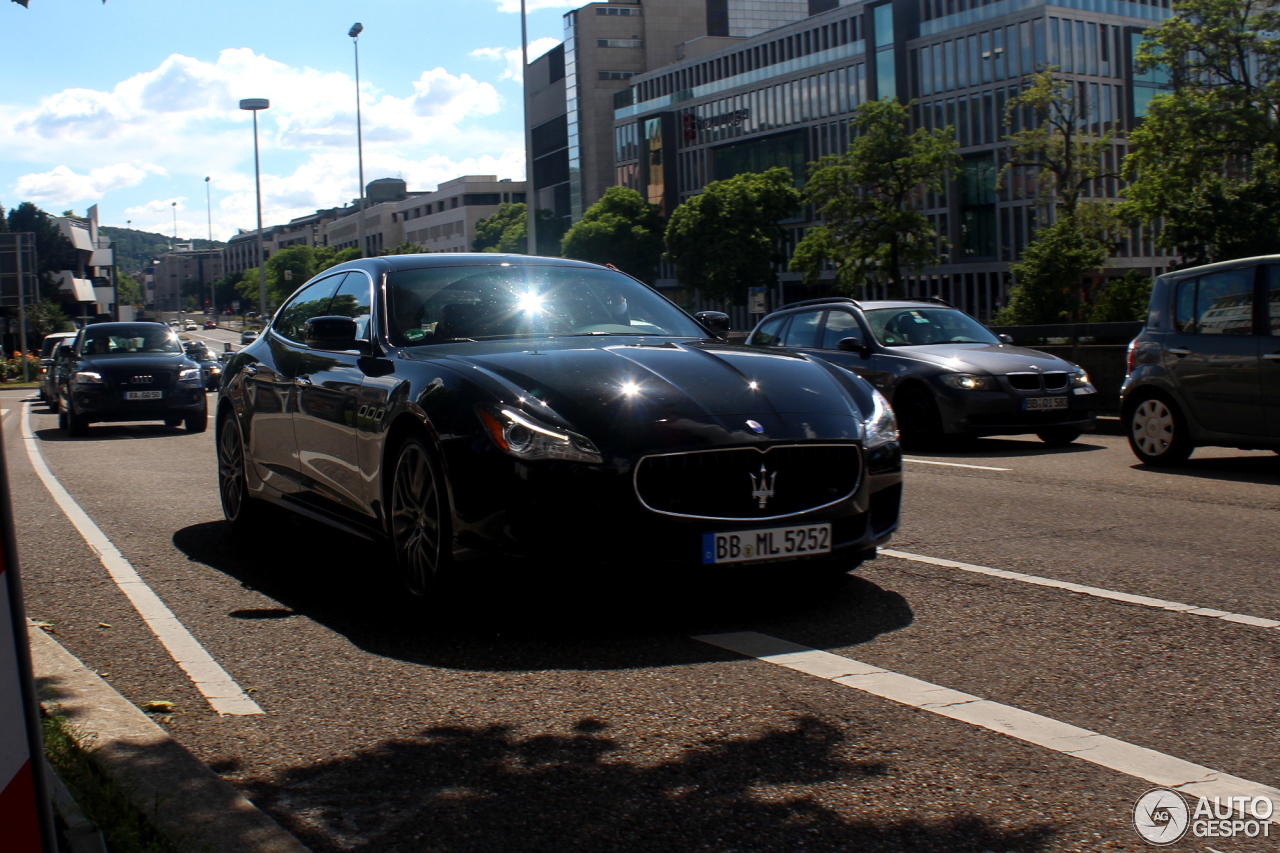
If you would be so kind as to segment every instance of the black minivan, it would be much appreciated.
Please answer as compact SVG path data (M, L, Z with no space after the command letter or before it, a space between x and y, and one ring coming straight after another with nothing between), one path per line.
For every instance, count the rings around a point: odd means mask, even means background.
M1166 273L1155 279L1145 328L1128 347L1128 375L1122 388L1122 417L1133 452L1144 464L1173 466L1185 460L1196 446L1219 446L1280 451L1280 254L1229 261Z

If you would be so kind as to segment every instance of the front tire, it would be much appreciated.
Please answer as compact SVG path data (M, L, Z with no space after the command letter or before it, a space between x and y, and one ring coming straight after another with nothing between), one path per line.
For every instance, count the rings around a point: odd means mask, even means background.
M439 462L425 440L418 436L412 436L403 444L396 458L390 500L390 533L396 561L405 586L414 597L425 596L450 566L452 557L452 532L447 493Z
M72 437L83 437L87 435L89 424L86 417L77 413L69 399L64 413L60 415L60 425L65 418L65 429L68 435Z
M228 412L220 418L217 439L219 493L225 519L236 533L251 533L256 531L268 517L270 508L265 502L251 498L248 493L246 476L247 460L238 425L233 415Z
M1082 435L1082 431L1071 427L1049 427L1036 432L1042 442L1051 447L1066 447L1073 443Z
M924 388L917 386L906 388L896 396L894 408L899 421L900 431L903 445L911 449L931 448L942 444L943 430L940 412L931 394Z
M1128 437L1131 448L1141 462L1154 466L1174 466L1186 461L1193 449L1184 418L1176 406L1160 397L1150 397L1140 401L1130 413Z
M207 402L198 413L187 415L184 419L184 425L187 432L196 433L201 433L207 431L208 419Z

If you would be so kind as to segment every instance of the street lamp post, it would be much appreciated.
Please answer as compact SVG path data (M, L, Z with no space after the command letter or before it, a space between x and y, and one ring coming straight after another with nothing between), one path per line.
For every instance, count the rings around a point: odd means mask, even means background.
M176 251L177 231L176 208L176 201L171 203L173 215L173 237L171 243L171 251Z
M257 222L259 249L258 256L259 280L259 318L265 315L267 308L265 266L265 236L263 231L259 157L257 111L270 108L269 99L251 98L240 100L239 105L242 110L250 110L253 114L255 170L255 182L257 202Z
M206 187L207 209L208 239L209 244L208 249L212 253L211 199L210 176L205 178ZM210 278L210 291L209 314L211 318L216 317L215 291L214 286L215 277L212 263L211 261L209 270Z
M362 23L356 22L350 29L348 35L352 38L355 58L355 70L357 121L358 162L359 186L358 227L358 233L360 257L364 257L366 252L365 221L364 213L365 207L365 185L363 173L362 130L358 51L358 38L363 30Z
M526 4L525 0L521 0L522 85L525 138L526 176L527 254L538 255L536 227L536 201L534 189L532 146L529 110L528 69L528 49Z

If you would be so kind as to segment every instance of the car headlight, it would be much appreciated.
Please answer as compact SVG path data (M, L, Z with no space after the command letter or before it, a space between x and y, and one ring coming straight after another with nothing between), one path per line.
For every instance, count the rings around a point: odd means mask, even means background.
M1078 368L1069 375L1070 385L1074 393L1079 395L1096 393L1096 389L1091 383L1086 371Z
M200 368L183 369L179 374L178 379L179 384L198 384L202 381Z
M562 428L542 423L515 408L496 404L488 405L480 404L476 409L478 416L496 445L506 453L523 460L549 459L598 463L604 459L597 447L586 437Z
M896 418L888 401L878 390L872 388L873 402L873 408L871 414L864 423L863 445L866 450L874 449L890 443L896 443L899 439L899 434Z
M75 384L101 384L105 381L100 373L92 371L80 371L73 374L72 381Z
M981 375L962 373L953 373L940 376L943 383L954 389L967 391L982 390L999 390L999 385L996 377L988 375Z

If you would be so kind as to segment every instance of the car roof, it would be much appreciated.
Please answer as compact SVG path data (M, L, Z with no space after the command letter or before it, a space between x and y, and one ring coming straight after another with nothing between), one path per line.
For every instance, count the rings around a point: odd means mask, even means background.
M516 254L482 253L452 253L442 252L404 255L389 255L353 260L336 266L324 272L361 269L378 274L409 269L418 269L437 266L484 266L504 263L534 266L571 266L598 269L607 269L597 264L568 259Z
M860 301L845 297L837 297L833 296L802 301L781 306L770 313L775 314L807 309L819 310L829 308L859 308L863 310L888 309L906 309L937 308L955 310L960 310L955 306L935 297L928 297L917 299L881 300Z

